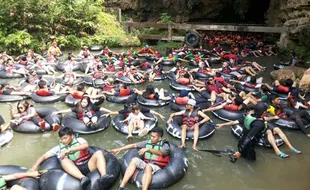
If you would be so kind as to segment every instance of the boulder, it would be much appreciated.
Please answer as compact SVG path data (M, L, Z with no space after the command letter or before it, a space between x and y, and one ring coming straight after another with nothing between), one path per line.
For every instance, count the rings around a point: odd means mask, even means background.
M281 84L282 83L287 79L291 79L295 81L297 80L295 79L301 79L304 74L305 70L305 69L298 67L286 67L281 69L273 71L270 73L271 77L275 80L279 80Z
M304 74L299 83L299 88L302 89L302 90L307 92L310 91L310 69L309 69L305 71Z

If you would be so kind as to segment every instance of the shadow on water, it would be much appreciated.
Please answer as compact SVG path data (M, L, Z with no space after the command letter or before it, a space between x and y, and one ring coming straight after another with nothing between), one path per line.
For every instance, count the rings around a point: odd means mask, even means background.
M230 162L227 156L217 157L211 154L204 152L194 152L191 147L192 141L187 142L187 152L189 160L189 167L187 175L181 181L170 188L175 190L180 189L212 189L216 190L229 189L247 190L250 189L260 190L271 189L310 189L310 185L308 177L310 170L310 159L308 159L310 154L309 141L300 131L284 131L294 146L304 152L302 155L296 155L283 146L281 149L291 156L284 160L276 156L271 149L261 148L256 148L257 154L257 162L252 162L240 159L234 164ZM15 136L12 142L0 150L1 159L0 164L15 164L30 167L39 156L57 144L58 142L57 134L53 133L25 135L25 134L14 133ZM103 132L88 136L83 136L91 145L98 146L107 149L112 149L127 144L126 137L118 132L111 126ZM232 135L229 126L216 131L214 135L208 139L199 141L198 145L200 148L213 149L229 149L237 150L237 139ZM273 70L272 65L280 60L276 57L264 57L260 58L249 58L249 60L254 60L268 68L263 75L266 82L272 82L268 72ZM7 120L9 119L8 104L1 103L0 113ZM172 92L167 81L153 82L153 86L166 89ZM106 102L101 106L114 110L120 110L123 105ZM167 117L171 112L169 106L158 108L152 108ZM165 132L164 137L168 140L179 145L180 141L170 136ZM64 109L68 108L64 103L57 103L50 105L60 109ZM208 113L215 123L223 122ZM148 83L137 86L132 86L141 89L145 89ZM165 128L165 123L160 120L158 126ZM129 185L128 189L136 189L133 185ZM135 139L135 143L143 139Z

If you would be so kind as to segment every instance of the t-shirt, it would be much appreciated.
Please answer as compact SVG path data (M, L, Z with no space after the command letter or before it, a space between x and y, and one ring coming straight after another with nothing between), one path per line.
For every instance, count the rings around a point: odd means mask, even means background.
M140 120L146 119L146 116L144 115L140 112L137 114L135 114L131 112L127 118L125 118L129 121L127 122L133 121L137 119L142 119Z
M163 156L166 156L170 154L170 148L168 144L166 143L164 143L161 151L163 152ZM148 141L149 140L144 140L146 141L143 141L136 143L136 148L141 149L141 148L145 148Z
M60 147L60 145L58 145L54 147L45 153L48 155L48 158L54 156L60 157L59 156L61 152ZM79 138L78 136L77 141L81 144L87 143L88 142L84 139L80 137Z

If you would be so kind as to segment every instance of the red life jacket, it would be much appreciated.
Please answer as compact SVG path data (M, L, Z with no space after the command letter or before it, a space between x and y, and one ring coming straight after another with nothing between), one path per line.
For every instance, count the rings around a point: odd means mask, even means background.
M106 70L109 72L114 72L115 70L115 66L113 65L109 66L111 65L107 66Z
M211 85L209 83L207 91L208 89L209 92L210 94L213 90L214 91L218 94L222 92L221 88L218 87L216 83L215 83Z
M104 55L108 55L110 51L108 49L104 49Z
M275 111L275 115L279 116L281 118L285 118L283 119L287 118L287 116L284 112L283 109L280 108L276 106L274 106L276 110Z
M215 81L219 82L221 84L226 87L228 84L224 79L224 78L220 76L221 77L214 76Z
M185 96L183 97L177 97L175 100L176 104L181 105L186 105L189 99L189 97Z
M153 69L153 74L154 72L156 76L161 76L162 74L161 69Z
M280 86L277 86L276 91L280 93L288 93L290 89L288 89L290 88L282 85L278 85Z
M148 97L148 99L155 100L155 94L150 94Z
M72 97L76 99L82 99L84 94L84 92L80 91L76 91L72 93Z
M221 59L228 60L230 58L230 54L225 54L221 56Z
M99 79L97 78L102 78L104 74L102 71L96 71L93 75L94 78Z
M84 116L89 113L89 114L94 115L95 111L93 110L89 110L87 107L87 109L79 113L77 113L77 116L79 120L83 120Z
M178 81L179 84L184 85L189 85L190 83L190 79L186 78L180 78Z
M48 90L44 89L40 89L35 93L39 96L48 96L52 95Z
M244 85L245 86L251 88L255 88L256 85L254 84L245 82Z
M118 96L126 96L130 95L130 89L128 88L126 89L121 89Z
M187 125L187 126L191 127L195 124L199 122L198 109L195 110L190 113L187 109L185 112L183 116L183 125Z
M239 111L238 107L239 109L239 106L235 104L228 104L230 105L225 105L224 108L225 110L234 111Z
M167 166L170 160L170 157L168 156L164 156L166 157L156 155L149 152L146 152L144 155L144 162L149 163L151 163L161 167L163 167ZM158 143L154 144L152 144L151 140L148 140L148 141L145 148L151 148L157 150L162 150L164 142L160 141Z
M144 62L140 64L140 68L143 69L148 69L149 68L147 63L145 62Z
M114 87L114 85L110 85L106 84L103 89L103 91L109 91L113 89Z
M222 67L222 72L227 74L231 73L231 69L228 67L224 67L223 69Z

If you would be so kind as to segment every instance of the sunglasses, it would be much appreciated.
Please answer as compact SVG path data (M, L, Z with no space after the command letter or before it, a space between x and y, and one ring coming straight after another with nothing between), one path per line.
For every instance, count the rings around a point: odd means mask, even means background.
M209 79L209 81L213 81L213 79Z
M18 107L18 109L24 109L24 107Z

